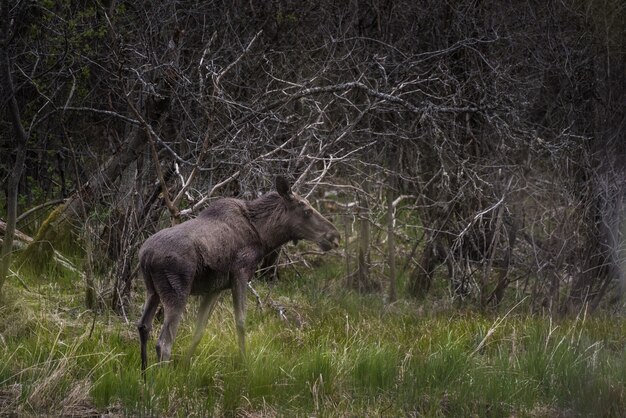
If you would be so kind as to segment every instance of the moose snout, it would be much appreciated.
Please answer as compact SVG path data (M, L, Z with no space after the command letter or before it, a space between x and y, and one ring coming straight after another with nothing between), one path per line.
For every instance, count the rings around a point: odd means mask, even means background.
M340 236L339 232L335 230L336 231L331 231L326 233L324 237L326 240L332 244L333 248L338 248L339 246L340 240Z

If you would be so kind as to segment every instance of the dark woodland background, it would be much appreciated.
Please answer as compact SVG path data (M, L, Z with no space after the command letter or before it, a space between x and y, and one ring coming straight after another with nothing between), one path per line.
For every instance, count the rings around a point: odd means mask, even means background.
M626 168L626 7L622 1L318 1L4 1L1 7L0 179L2 184L0 233L3 243L0 287L17 270L78 269L84 281L87 307L105 304L122 311L131 293L138 247L153 231L196 215L210 200L224 195L251 198L271 189L275 175L284 174L342 231L345 285L363 292L381 292L387 299L428 296L437 287L446 289L455 300L494 310L505 301L527 301L528 310L564 313L621 307L624 290L623 241ZM290 248L281 263L297 263L300 256Z

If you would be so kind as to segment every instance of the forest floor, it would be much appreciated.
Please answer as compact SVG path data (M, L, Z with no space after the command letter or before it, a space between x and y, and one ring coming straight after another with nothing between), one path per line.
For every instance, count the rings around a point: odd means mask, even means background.
M181 357L190 342L197 302L190 303L175 344L171 364L155 365L155 331L149 344L150 364L145 383L141 376L138 338L135 325L143 301L140 285L126 318L105 310L95 313L84 309L82 283L70 278L9 280L0 309L0 416L58 415L67 416L228 416L266 417L281 416L567 417L587 416L620 417L626 409L626 322L622 316L608 314L561 319L524 314L520 306L494 313L481 313L446 302L446 298L422 301L404 300L385 305L380 295L360 295L344 289L339 266L322 266L274 284L254 283L263 303L261 308L251 293L248 300L247 339L248 357L243 361L238 354L231 299L226 293L216 308L200 346L189 363Z

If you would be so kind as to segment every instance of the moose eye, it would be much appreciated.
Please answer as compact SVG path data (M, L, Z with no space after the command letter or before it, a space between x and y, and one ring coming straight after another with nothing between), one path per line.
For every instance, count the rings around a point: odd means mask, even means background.
M312 212L311 209L305 209L304 211L304 215L305 217L309 217L310 216Z

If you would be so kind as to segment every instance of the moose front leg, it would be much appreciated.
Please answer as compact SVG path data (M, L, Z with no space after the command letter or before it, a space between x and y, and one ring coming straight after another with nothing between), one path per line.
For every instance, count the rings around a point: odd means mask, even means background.
M232 271L231 280L231 284L233 299L234 312L239 348L242 359L246 358L245 339L246 299L248 282L252 279L258 263L264 254L258 249L248 247L240 252L236 262Z
M239 277L234 280L232 291L233 297L234 314L235 318L238 341L241 358L245 359L246 355L245 342L245 329L246 307L246 294L248 278Z
M213 311L216 304L220 296L220 292L212 292L214 293L207 294L202 297L198 312L198 316L194 333L191 343L186 355L186 361L189 362L205 331L206 325L209 317Z

